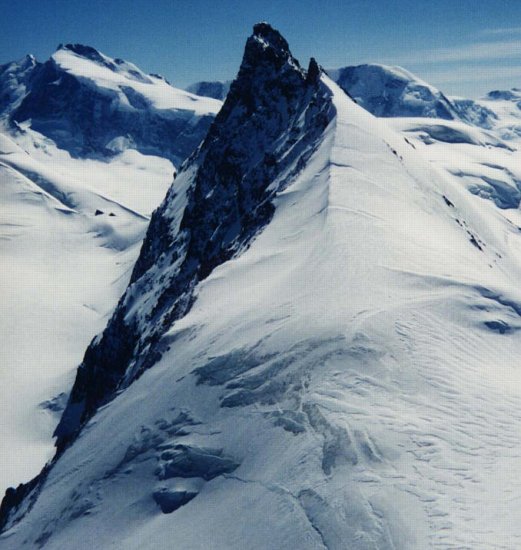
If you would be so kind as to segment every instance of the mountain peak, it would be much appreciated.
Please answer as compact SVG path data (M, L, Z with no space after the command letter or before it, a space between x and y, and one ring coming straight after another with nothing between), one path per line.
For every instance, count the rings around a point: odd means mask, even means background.
M280 33L268 24L263 22L255 25L253 29L253 34L248 38L245 49L242 66L255 66L261 64L268 64L273 66L276 70L280 70L287 62L300 70L300 65L293 57L289 49L289 45Z
M87 59L94 61L103 62L104 58L100 52L94 48L88 45L67 43L68 44L59 44L57 51L64 50L69 51Z
M26 54L23 58L19 60L18 64L21 66L26 67L34 67L37 63L35 56L32 54Z
M319 68L313 69L311 82L291 54L284 39L266 24L259 24L248 40L242 65L223 106L212 125L206 138L180 171L175 183L162 205L152 217L139 259L135 265L128 293L122 299L103 335L87 350L67 406L56 432L59 450L64 449L101 404L111 400L117 388L129 385L143 372L156 362L163 352L161 339L166 330L189 311L194 301L194 288L220 265L246 250L255 237L270 221L275 210L274 198L300 171L318 146L325 130L334 115L330 92L318 85ZM149 298L137 317L134 295ZM156 295L148 294L153 287Z
M262 39L265 43L277 49L289 51L289 46L287 42L281 34L269 24L266 22L261 22L254 25L253 30L253 37Z
M517 88L513 88L509 90L494 90L488 93L486 99L493 100L506 100L508 101L519 100L521 95L519 92L521 91Z
M375 64L364 64L356 66L350 66L334 70L327 71L331 78L349 95L363 107L377 117L394 117L398 116L439 118L451 120L459 118L455 107L443 93L406 70L400 67Z

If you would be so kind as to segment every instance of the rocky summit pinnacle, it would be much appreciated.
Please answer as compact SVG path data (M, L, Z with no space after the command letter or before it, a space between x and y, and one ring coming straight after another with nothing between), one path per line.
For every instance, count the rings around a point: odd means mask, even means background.
M67 406L56 432L59 448L65 448L100 405L109 401L116 390L130 384L143 372L158 361L164 349L161 339L166 330L189 311L194 301L194 290L199 282L207 278L215 268L246 250L253 239L270 221L274 212L273 198L299 171L316 148L333 115L330 93L316 82L310 83L279 33L266 24L258 24L247 42L242 65L223 106L202 144L184 166L164 202L153 216L127 291L102 336L94 341L86 352ZM146 297L152 288L154 293L146 298L142 308L134 307L136 297ZM141 315L133 316L138 309Z
M253 26L253 36L261 38L271 45L275 48L287 51L289 51L289 46L287 42L281 34L269 24L265 22L261 22Z
M259 23L254 26L253 33L247 40L241 70L246 66L259 64L265 62L271 63L279 69L287 62L291 60L291 64L295 67L301 68L299 64L292 56L287 42L278 31L274 29L267 23Z

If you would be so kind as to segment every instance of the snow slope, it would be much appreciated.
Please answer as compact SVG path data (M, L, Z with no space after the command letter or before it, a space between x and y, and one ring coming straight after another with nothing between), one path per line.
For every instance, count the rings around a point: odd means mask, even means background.
M52 157L45 162L36 160L4 134L0 134L0 204L1 214L0 255L3 268L0 275L0 331L2 338L0 357L0 415L1 421L0 450L0 485L3 490L37 473L53 453L52 435L73 379L74 369L90 339L100 330L126 285L147 225L148 217L135 211L100 191L88 187L83 180L96 180L96 170L77 159L73 165L60 165L59 159ZM159 203L171 178L171 165L167 160L168 171L150 161L147 175ZM97 166L98 172L117 183L117 167ZM122 176L144 177L138 166L126 167ZM128 203L132 203L132 182L127 182Z
M78 387L87 371L97 367L87 355L76 380L76 397L94 391L93 405L79 434L62 439L62 451L34 484L12 495L1 548L95 546L99 548L329 548L473 548L519 548L521 535L519 510L521 377L517 359L521 329L520 234L508 211L467 191L460 179L428 157L438 144L428 144L407 127L408 139L352 101L312 64L307 74L296 64L279 34L263 23L249 40L239 78L205 143L179 176L152 223L132 283L119 307L139 330L156 330L155 351L139 378L131 367L136 349L148 355L150 348L132 348L125 370L100 379L100 387ZM176 258L164 241L168 233L182 262L192 258L183 244L201 219L211 227L212 212L192 210L209 191L203 178L213 166L218 187L237 181L263 181L264 192L252 198L252 208L268 200L275 205L269 216L256 219L258 232L199 277ZM238 147L258 123L258 136L269 126L275 155L296 153L282 172L275 171L269 181L250 179L270 159L258 160L252 147L230 166L229 180L211 158L234 130ZM143 316L158 304L172 308L185 293L178 275L187 272L194 282L185 315L170 317L161 331ZM226 235L244 219L232 216L216 229L222 251L230 251ZM265 91L275 86L279 109L267 111ZM305 112L328 113L320 134ZM292 120L297 147L293 149L283 114L298 115ZM162 274L170 278L170 293L161 294ZM470 129L467 142L456 146L479 147ZM505 150L496 143L481 144L482 150ZM217 242L202 232L200 247ZM79 401L69 401L69 423ZM109 374L108 365L98 365L98 373ZM460 135L464 127L447 127Z
M175 89L158 75L146 75L132 63L110 58L88 46L64 45L46 63L38 63L32 55L0 67L0 177L2 220L0 256L2 262L0 320L1 345L0 436L0 492L36 475L53 453L52 435L67 399L77 366L89 341L102 329L127 284L152 211L161 203L177 169L170 160L180 163L200 141L221 104ZM109 97L111 115L103 114Z

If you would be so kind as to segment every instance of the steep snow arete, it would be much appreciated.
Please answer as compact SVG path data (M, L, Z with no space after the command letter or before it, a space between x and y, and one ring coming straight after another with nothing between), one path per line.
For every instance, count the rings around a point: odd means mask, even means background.
M294 548L307 549L462 548L519 547L521 537L521 511L513 504L521 494L520 375L516 362L521 327L520 232L509 210L468 191L459 178L428 158L428 144L409 127L408 139L352 101L313 61L303 71L279 33L262 22L248 40L241 69L204 142L186 162L161 207L154 213L129 285L104 332L89 345L59 427L57 456L37 479L4 498L2 548L80 546L86 539L99 548ZM498 138L487 143L487 150L517 155Z

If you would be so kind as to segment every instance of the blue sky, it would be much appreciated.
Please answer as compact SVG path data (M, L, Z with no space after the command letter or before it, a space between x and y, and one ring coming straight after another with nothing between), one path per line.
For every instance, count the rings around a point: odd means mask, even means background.
M33 52L40 61L48 58L60 42L78 42L94 46L112 57L121 57L133 62L146 71L162 73L175 85L182 87L194 81L233 78L239 66L245 41L254 23L263 20L268 21L286 37L295 56L305 64L311 55L327 68L370 62L401 65L450 94L479 97L491 89L521 87L521 0L324 0L246 1L218 0L0 0L0 64Z

